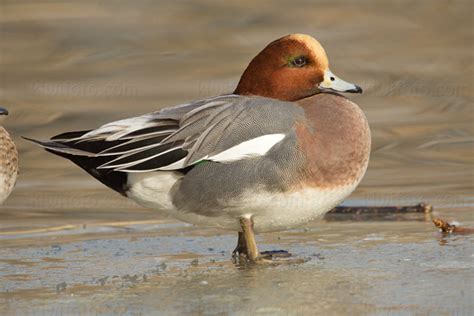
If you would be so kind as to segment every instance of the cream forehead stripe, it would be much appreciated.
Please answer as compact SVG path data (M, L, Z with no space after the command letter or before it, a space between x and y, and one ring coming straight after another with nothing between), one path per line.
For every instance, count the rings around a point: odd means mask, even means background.
M301 43L306 46L309 50L315 53L315 55L321 63L324 68L328 68L328 61L326 53L324 49L320 43L317 40L310 36L305 34L294 34L289 36L289 38L293 39Z

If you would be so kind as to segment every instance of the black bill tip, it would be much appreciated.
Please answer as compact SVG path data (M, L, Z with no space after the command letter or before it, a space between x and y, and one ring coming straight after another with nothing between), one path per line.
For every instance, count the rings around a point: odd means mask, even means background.
M355 88L348 90L345 92L352 93L362 93L363 91L363 90L360 86L356 85L355 86L354 84Z
M6 108L0 107L0 115L8 115L9 113L7 109Z

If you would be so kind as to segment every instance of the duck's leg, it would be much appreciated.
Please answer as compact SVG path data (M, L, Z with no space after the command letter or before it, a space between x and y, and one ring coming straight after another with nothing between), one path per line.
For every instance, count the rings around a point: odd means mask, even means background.
M259 258L260 253L257 248L253 226L253 221L251 217L240 217L240 224L242 229L242 233L239 233L239 243L241 240L241 235L245 242L245 250L244 254L246 255L248 260L252 262L256 262ZM236 246L239 247L240 245Z
M253 228L253 221L252 217L240 217L240 223L242 231L239 235L239 239L238 244L234 253L238 251L240 255L245 255L246 259L251 263L260 264L283 264L304 263L306 259L294 259L296 260L286 259L281 261L279 260L272 260L277 257L284 258L292 255L285 251L267 252L261 254L258 250L256 243L255 236Z
M247 249L246 240L244 236L243 232L239 232L238 235L238 240L237 245L233 252L232 253L233 258L237 258L239 255L243 254L247 254Z

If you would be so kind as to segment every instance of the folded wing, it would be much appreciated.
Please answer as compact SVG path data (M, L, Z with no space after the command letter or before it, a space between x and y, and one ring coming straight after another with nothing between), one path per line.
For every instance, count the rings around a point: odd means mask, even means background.
M185 172L201 161L207 160L225 163L264 154L284 138L286 134L292 127L296 117L302 116L301 109L292 103L263 98L228 95L222 96L166 109L141 116L112 122L90 131L70 132L58 135L47 141L32 140L51 152L70 159L106 185L123 194L126 190L126 173L173 170ZM275 120L280 123L274 125Z

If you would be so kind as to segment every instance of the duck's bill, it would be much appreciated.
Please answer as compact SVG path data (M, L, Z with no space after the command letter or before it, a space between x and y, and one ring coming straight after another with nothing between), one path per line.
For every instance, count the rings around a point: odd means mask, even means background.
M8 110L2 107L0 107L0 115L7 115L9 114Z
M331 91L349 93L362 93L363 89L359 86L345 81L333 74L330 70L326 70L324 76L324 80L320 83L319 87L321 91L325 92L326 91Z

